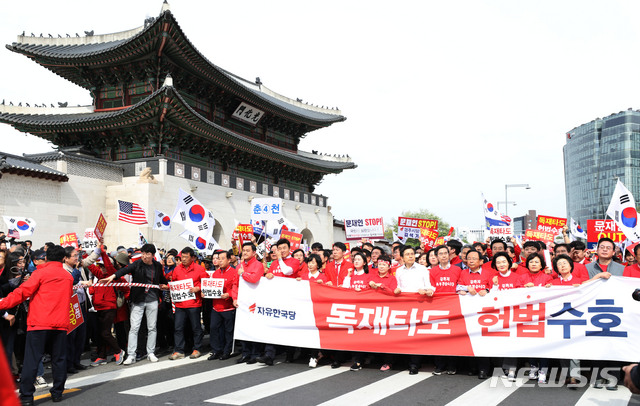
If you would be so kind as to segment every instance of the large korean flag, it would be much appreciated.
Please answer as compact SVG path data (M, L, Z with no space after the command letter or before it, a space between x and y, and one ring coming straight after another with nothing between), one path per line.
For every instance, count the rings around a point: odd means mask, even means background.
M212 234L215 221L213 214L207 209L193 196L180 189L179 196L176 209L172 218L172 222L183 225L186 230L190 231L196 235L205 237L207 240Z
M8 234L15 232L19 233L19 237L23 237L32 235L34 231L36 226L36 222L32 219L23 217L7 216L3 216L4 221L8 228Z

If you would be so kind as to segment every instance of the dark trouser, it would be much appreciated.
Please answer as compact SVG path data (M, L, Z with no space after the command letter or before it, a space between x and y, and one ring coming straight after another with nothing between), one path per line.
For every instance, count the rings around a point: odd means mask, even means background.
M114 329L116 334L116 338L118 345L122 349L126 349L128 345L129 323L129 319L121 321L114 324Z
M163 301L159 306L157 327L158 335L158 347L165 349L174 346L174 316L171 305L171 302Z
M76 329L66 336L67 342L67 350L66 352L67 362L66 362L68 369L80 363L80 361L84 348L86 336L86 331L87 323L84 322L76 328ZM84 320L86 320L87 312L83 302L79 305L82 310Z
M276 354L276 346L273 344L265 344L264 350L265 356L270 358L273 359L275 358Z
M456 366L457 362L456 357L450 356L435 356L434 361L436 369L444 371L456 371L457 367Z
M67 348L66 331L52 330L27 331L26 338L25 353L20 385L20 396L21 400L33 400L33 395L35 391L34 383L36 378L38 366L46 349L50 351L53 379L53 386L50 391L53 397L57 397L62 396L67 376L66 350Z
M3 322L0 326L0 332L3 346L6 352L6 358L9 365L11 367L12 359L12 355L14 351L14 345L16 338L16 329L12 326L10 327L8 323Z
M202 343L203 333L200 318L200 307L195 308L176 308L175 317L175 352L184 353L185 344L184 329L187 318L193 330L194 348L192 349L200 351Z
M98 358L105 358L110 347L113 351L108 354L115 353L120 353L121 348L111 332L117 309L110 309L106 310L99 310L97 313L99 330L98 343Z
M202 298L202 319L204 326L204 334L211 334L211 325L212 317L211 315L213 311L212 309L213 305L213 299L208 299Z
M247 357L251 359L253 359L257 358L260 354L261 343L258 343L250 341L243 341L242 344L242 357L246 358Z
M210 336L211 344L213 352L216 353L230 354L232 349L233 341L234 326L236 310L234 309L227 311L219 312L215 310L211 310ZM222 328L224 332L224 335L220 334ZM224 340L220 340L223 336Z

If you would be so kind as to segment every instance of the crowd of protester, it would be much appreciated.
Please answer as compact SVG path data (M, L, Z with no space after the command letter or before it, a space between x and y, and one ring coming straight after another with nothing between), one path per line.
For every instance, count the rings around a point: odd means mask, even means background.
M52 364L55 394L54 400L61 398L60 374L68 375L110 363L130 365L145 359L153 363L166 354L170 360L206 356L213 361L237 357L236 363L262 363L271 366L278 355L283 353L285 362L303 362L312 368L325 365L335 369L348 362L354 372L366 364L379 366L381 371L408 368L410 374L417 374L423 362L434 363L434 375L452 375L463 371L484 380L500 369L507 379L514 381L518 368L528 367L528 378L547 383L550 365L558 365L570 370L566 382L571 388L580 378L580 360L529 359L356 353L314 348L292 348L266 343L233 341L239 279L256 285L263 278L285 277L359 291L373 288L392 297L404 292L430 296L452 294L485 296L489 291L559 285L576 286L613 275L640 277L640 268L636 260L640 245L625 253L609 238L601 238L594 252L588 251L582 241L548 244L538 241L527 241L521 246L512 238L509 242L499 239L466 245L454 239L429 250L396 242L390 246L378 246L364 240L349 251L343 242L334 242L330 250L316 241L308 253L300 249L292 250L289 240L280 239L261 257L257 256L256 241L235 245L233 250L217 250L210 257L202 257L191 248L160 250L150 243L138 248L117 247L112 253L103 244L88 253L72 247L63 248L50 242L35 251L30 241L9 240L0 232L0 296L18 304L2 311L0 330L4 348L25 404L34 396L30 387L47 387L44 365ZM58 262L71 279L85 322L64 337L64 349L56 337L53 351L50 343L40 351L26 333L34 329L30 313L36 304L25 294L43 287L30 280L39 276L51 261ZM172 303L167 283L193 279L193 299ZM201 278L224 278L223 295L218 299L202 299ZM615 390L620 374L597 376L594 387ZM619 371L622 365L611 361L589 362L600 371L606 366ZM203 339L207 334L209 338L209 352ZM100 286L114 282L123 284L116 286ZM48 326L55 331L60 326ZM143 286L129 286L132 282Z

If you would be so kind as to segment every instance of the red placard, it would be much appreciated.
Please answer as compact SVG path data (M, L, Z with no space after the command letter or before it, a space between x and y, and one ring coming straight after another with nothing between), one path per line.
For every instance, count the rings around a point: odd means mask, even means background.
M438 220L426 219L409 218L405 217L398 217L398 227L419 228L424 228L428 229L437 230L438 228Z
M101 242L103 242L104 234L107 224L106 220L103 215L102 212L99 217L98 221L94 230L94 233L96 237Z
M68 234L61 235L60 238L60 245L63 247L71 246L77 249L79 248L79 244L77 234L75 233L66 233Z
M419 231L421 231L420 242L425 245L424 246L425 249L430 249L435 247L436 245L436 241L438 238L438 231L436 230L423 228Z
M253 229L253 225L249 224L238 224L235 229L233 235L233 239L239 240L241 246L244 242L251 241L254 232Z
M587 221L587 247L591 249L595 248L599 239L605 237L610 238L615 242L622 242L627 238L619 228L613 219L600 220L598 219L591 219Z
M69 325L67 330L67 334L71 333L74 330L84 322L82 311L80 307L79 300L76 293L71 298L70 305L69 318Z
M567 223L567 218L561 218L548 216L544 216L540 215L538 217L536 230L542 232L552 234L553 236L551 239L545 240L539 240L546 242L552 242L555 236L561 234L563 229Z
M547 242L551 242L554 240L555 234L547 232L529 229L525 231L525 240L530 241L528 240L542 241L546 243Z
M280 238L284 238L290 241L291 247L290 247L292 251L297 249L301 247L300 246L302 239L302 234L292 232L285 230L283 230L280 235Z

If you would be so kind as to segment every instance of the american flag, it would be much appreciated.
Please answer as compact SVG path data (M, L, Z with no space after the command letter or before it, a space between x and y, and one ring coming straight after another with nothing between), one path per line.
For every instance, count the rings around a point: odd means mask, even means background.
M138 204L124 201L118 200L118 220L132 224L141 225L147 224L146 215L145 211L141 208Z

